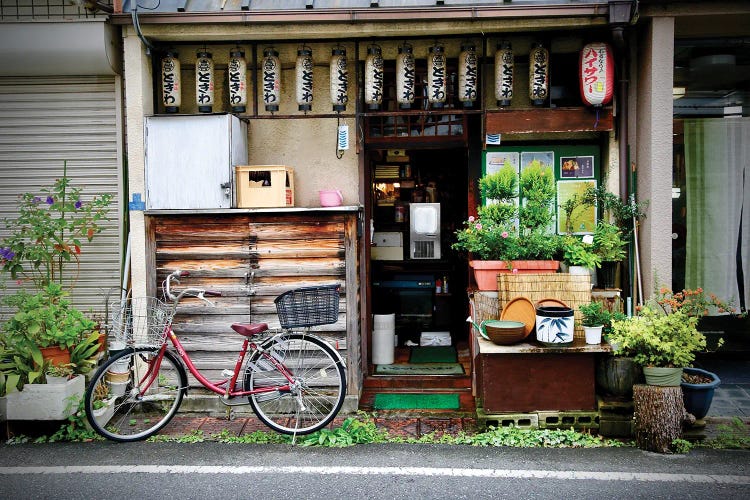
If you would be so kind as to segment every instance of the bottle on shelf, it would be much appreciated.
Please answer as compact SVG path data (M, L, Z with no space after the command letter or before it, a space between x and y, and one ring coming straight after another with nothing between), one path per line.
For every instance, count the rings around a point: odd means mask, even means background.
M437 294L443 293L442 292L442 280L443 279L439 278L435 281L436 286L435 290Z
M449 293L449 289L448 280L447 276L444 276L443 279L442 292L445 294Z

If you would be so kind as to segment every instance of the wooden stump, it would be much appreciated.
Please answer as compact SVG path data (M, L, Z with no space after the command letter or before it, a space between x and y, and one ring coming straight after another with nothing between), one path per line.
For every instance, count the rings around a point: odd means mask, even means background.
M682 438L682 431L683 423L690 420L691 415L687 413L684 407L681 386L656 386L636 384L633 388L636 445L640 449L662 453L671 453L673 439Z

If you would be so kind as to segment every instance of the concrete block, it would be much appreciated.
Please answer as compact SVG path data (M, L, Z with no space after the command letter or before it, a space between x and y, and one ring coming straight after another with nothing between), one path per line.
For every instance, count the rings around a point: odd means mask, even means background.
M538 411L539 428L560 429L570 429L571 427L575 429L597 429L599 426L599 413L590 411Z
M534 429L539 427L539 421L537 413L505 413L489 414L485 413L483 409L477 408L477 420L482 426L507 427L511 426L523 429Z
M62 384L26 384L22 391L6 394L6 414L7 420L64 420L77 410L79 401L83 399L85 388L85 379L80 375Z
M632 418L614 418L610 419L606 418L601 418L599 422L599 429L598 431L599 435L606 437L621 438L633 437L633 422Z

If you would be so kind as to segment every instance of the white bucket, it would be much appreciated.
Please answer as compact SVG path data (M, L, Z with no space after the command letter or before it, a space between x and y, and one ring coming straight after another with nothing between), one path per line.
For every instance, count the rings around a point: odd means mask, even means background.
M395 350L394 346L395 342L395 334L394 329L374 329L372 335L372 360L373 364L383 365L392 364L394 363L394 356Z
M585 340L587 344L600 344L602 339L602 331L603 327L601 326L592 327L584 326Z
M378 330L395 329L395 314L374 314L373 317L373 329Z

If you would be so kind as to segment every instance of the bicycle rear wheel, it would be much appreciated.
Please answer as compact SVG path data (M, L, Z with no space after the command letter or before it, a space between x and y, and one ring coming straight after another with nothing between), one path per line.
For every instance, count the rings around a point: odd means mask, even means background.
M273 337L251 356L245 372L245 390L253 390L274 388L274 390L250 396L249 401L254 411L262 422L278 432L286 434L309 434L326 426L336 415L342 406L346 393L346 379L344 363L338 353L324 341L314 336L298 333L292 333ZM291 384L271 358L282 365L292 376ZM278 390L282 386L289 386L288 390Z
M85 407L87 418L93 429L101 435L111 440L125 442L143 440L156 433L168 423L178 410L187 386L187 376L181 361L171 352L165 351L163 356L159 356L159 349L142 347L144 348L129 348L111 358L97 370L85 393Z

